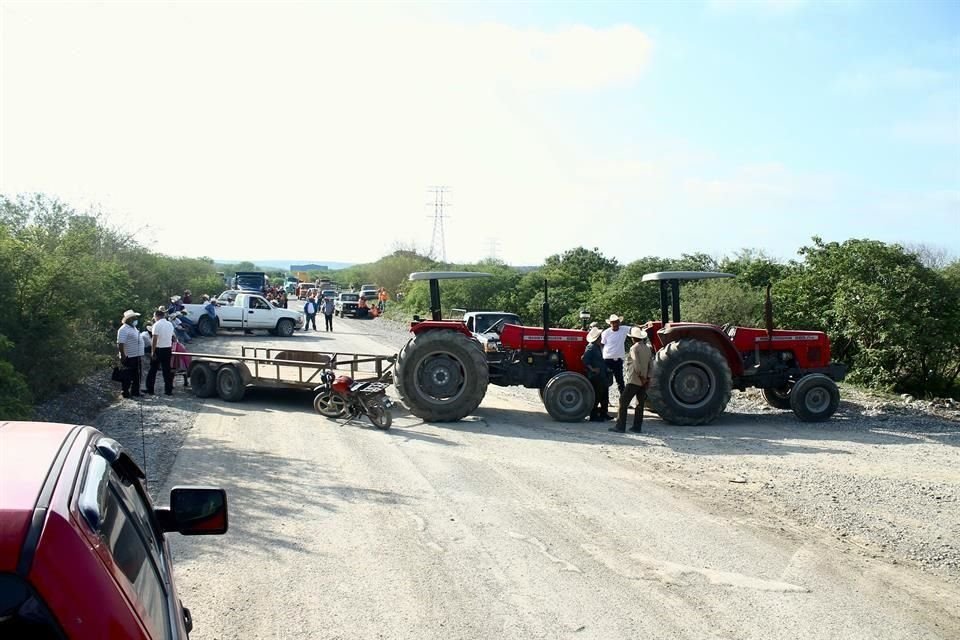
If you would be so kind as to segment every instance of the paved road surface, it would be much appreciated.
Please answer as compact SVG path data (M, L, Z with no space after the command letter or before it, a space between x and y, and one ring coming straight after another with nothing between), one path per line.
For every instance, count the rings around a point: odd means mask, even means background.
M664 482L644 462L645 436L614 436L596 425L562 425L506 392L492 388L477 415L457 424L425 424L400 410L390 433L379 432L366 423L341 426L314 413L307 397L255 395L236 405L211 398L204 407L169 476L184 484L217 484L229 489L231 532L219 538L173 538L181 596L194 613L194 638L472 638L758 638L958 638L956 589L938 581L924 582L905 569L849 552L826 538L741 515L704 496ZM295 338L318 349L379 353L391 351L363 334L364 322L337 320L337 334Z

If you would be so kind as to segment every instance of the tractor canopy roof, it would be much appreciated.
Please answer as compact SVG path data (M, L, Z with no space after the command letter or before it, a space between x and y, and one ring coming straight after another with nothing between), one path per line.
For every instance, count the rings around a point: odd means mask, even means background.
M718 272L692 271L663 271L644 274L640 280L644 282L651 281L676 280L695 280L719 278L735 278L734 274Z
M472 278L487 277L492 277L492 274L481 272L455 271L436 271L434 272L414 272L409 275L409 281L452 279Z

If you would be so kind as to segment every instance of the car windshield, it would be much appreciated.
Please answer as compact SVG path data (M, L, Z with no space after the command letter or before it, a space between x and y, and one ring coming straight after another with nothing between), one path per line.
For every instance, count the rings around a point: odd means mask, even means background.
M474 332L479 333L486 333L494 324L503 319L501 326L504 324L521 324L519 316L515 314L481 314L476 316Z
M347 302L357 302L359 299L359 294L341 294L340 299Z

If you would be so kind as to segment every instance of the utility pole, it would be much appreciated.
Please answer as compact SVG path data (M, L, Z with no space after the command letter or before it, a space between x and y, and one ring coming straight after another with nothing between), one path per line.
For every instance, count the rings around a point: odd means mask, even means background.
M442 263L447 261L445 246L444 224L443 220L449 216L445 216L445 207L451 206L449 202L445 202L444 197L448 190L446 186L434 186L427 190L435 195L433 203L427 203L427 206L433 206L434 212L432 216L434 221L429 256L435 260L439 258Z

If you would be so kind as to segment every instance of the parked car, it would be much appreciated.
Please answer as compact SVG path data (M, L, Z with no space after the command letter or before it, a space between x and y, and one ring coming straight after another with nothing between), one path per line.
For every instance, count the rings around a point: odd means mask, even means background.
M234 304L220 307L216 311L216 318L211 318L207 313L204 305L196 304L183 305L188 318L195 322L201 335L214 337L219 329L235 329L247 331L262 329L273 335L288 337L292 335L296 329L302 328L305 319L303 313L295 310L279 308L262 296L245 292L239 292L234 300Z
M306 300L308 297L308 293L311 288L316 288L316 284L307 282L303 282L298 284L296 291L297 298L301 300Z
M335 299L339 293L334 289L322 289L319 295L323 298L330 298Z
M334 310L335 315L342 317L349 315L355 317L360 294L356 292L339 293L335 301Z
M93 427L39 422L0 422L0 601L0 638L98 638L186 639L193 626L191 612L182 605L175 586L171 555L166 535L174 531L184 535L218 535L228 531L226 491L210 487L173 487L169 507L155 507L146 491L144 473L125 449Z
M471 332L475 340L477 340L485 352L497 352L500 348L500 332L505 324L522 325L522 321L517 314L500 311L463 311L463 321ZM454 309L455 312L460 310Z

